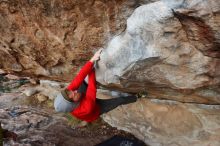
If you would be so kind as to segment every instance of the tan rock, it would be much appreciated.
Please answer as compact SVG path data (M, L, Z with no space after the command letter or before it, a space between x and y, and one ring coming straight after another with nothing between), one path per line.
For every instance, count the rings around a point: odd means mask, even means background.
M4 77L6 77L11 80L17 80L21 78L15 75L9 74L8 74Z
M39 80L37 79L30 79L30 81L29 79L30 83L35 85L39 83Z
M62 85L63 87L62 83L54 81L48 80L40 80L40 86L45 87L50 87L57 88L61 88Z
M142 98L133 104L125 105L121 106L110 112L104 115L103 114L103 119L111 125L124 130L131 132L139 138L143 140L147 144L151 146L161 145L166 146L176 145L180 146L184 146L188 145L193 146L205 146L208 144L214 146L218 146L220 143L220 124L219 120L220 116L220 105L203 105L185 104L177 102L165 100L148 100Z
M46 101L47 99L48 101L48 97L42 94L37 94L36 93L35 98L37 98L37 100L41 103Z
M6 72L4 70L0 69L0 74L5 74Z
M22 91L22 93L26 95L27 96L31 96L37 93L38 92L40 91L38 89L34 87L33 88L29 87L31 88L27 88Z

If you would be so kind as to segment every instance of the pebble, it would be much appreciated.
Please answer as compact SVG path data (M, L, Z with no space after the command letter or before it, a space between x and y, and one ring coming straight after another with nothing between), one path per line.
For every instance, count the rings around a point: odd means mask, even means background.
M9 74L8 74L4 77L6 77L11 80L17 80L21 78L15 75Z
M29 79L30 83L35 85L39 83L39 80L35 79L30 79L30 81Z
M35 88L28 88L23 91L21 92L27 96L31 96L37 93L39 91Z

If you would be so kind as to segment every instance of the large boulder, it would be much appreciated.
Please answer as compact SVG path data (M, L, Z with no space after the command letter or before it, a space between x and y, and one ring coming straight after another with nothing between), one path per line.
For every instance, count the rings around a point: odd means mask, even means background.
M220 39L220 1L199 0L173 1L165 0L138 7L127 21L127 27L125 31L111 40L102 55L98 65L97 76L97 80L103 85L107 87L128 92L137 92L146 90L148 93L148 97L157 99L141 99L134 103L120 107L103 116L103 119L112 125L132 133L144 141L149 145L154 146L204 146L209 145L216 146L220 145L219 124L220 112L220 53L219 49ZM217 104L215 105L206 105L208 104Z
M147 90L151 97L170 99L186 102L190 102L216 104L220 104L220 93L219 89L220 81L220 14L220 2L216 0L214 1L205 0L172 1L164 0L138 7L131 16L127 19L127 27L125 31L111 40L101 56L101 59L98 65L97 76L97 80L102 84L108 87L130 92L137 92Z

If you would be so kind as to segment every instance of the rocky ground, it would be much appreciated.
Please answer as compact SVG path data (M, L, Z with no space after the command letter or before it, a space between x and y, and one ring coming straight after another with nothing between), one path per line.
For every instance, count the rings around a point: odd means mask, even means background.
M27 78L20 78L12 75L2 74L0 77L0 120L3 128L15 132L18 136L17 141L9 140L5 140L4 143L5 146L17 145L48 146L52 145L65 146L92 146L97 144L112 137L113 136L118 135L132 139L136 139L133 135L123 131L112 127L100 119L89 125L83 128L70 128L73 127L80 122L68 114L62 114L54 112L53 107L53 93L49 94L45 91L52 91L52 86L55 87L56 86L55 82L44 81L40 81L40 86L38 81ZM140 140L140 144L144 144Z

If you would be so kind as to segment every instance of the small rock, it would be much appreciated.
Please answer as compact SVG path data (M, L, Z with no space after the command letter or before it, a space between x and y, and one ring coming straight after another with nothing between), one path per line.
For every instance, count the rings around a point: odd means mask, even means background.
M39 80L35 79L30 79L30 81L29 79L30 83L35 85L39 83Z
M48 100L48 97L42 94L38 94L35 96L40 103L44 102L44 101Z
M6 72L4 70L0 69L0 74L3 75L1 74L6 74Z
M25 89L23 92L26 96L30 96L35 94L39 91L35 88L27 88L29 89Z
M61 86L59 82L47 80L40 80L40 85L44 87L48 87L46 86L57 88L61 88Z
M41 40L42 39L46 36L45 35L43 31L41 30L37 30L35 34L36 37Z
M60 92L60 89L50 87L46 86L46 87L39 86L38 91L39 91L44 95L48 97L49 97L50 100L54 100L56 98L57 94L61 93Z
M15 75L9 74L8 74L4 77L6 77L11 80L17 80L21 78Z

